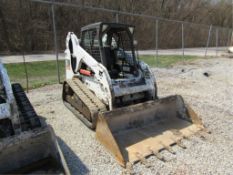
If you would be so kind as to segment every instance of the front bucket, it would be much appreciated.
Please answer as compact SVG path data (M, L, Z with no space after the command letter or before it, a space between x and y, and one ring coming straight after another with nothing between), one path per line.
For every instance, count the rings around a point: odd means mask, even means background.
M134 163L141 160L150 155L156 155L159 159L159 152L164 149L171 151L171 147L169 146L176 144L181 145L180 141L182 138L186 138L203 129L204 129L201 119L197 116L193 110L185 104L181 96L170 96L155 101L151 101L139 104L121 108L100 114L97 124L96 133L97 138L115 157L120 164L120 165L125 166L127 162Z
M68 167L58 144L53 130L50 126L46 126L40 128L24 132L19 135L17 135L2 139L0 142L0 174L29 174L27 173L34 174L70 174Z

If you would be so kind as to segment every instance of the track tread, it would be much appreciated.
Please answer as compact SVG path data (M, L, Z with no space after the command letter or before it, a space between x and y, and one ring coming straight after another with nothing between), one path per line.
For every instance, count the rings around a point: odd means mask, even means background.
M94 93L91 92L86 85L77 78L73 78L72 80L67 80L66 82L70 88L71 88L74 94L72 95L72 99L76 102L81 101L88 109L91 115L91 120L86 118L86 116L80 111L77 110L79 109L70 109L75 115L82 116L80 117L79 117L84 123L86 125L90 128L95 130L96 120L99 112L107 111L107 109L104 103L99 100ZM75 107L71 105L71 106L67 108L73 108ZM64 95L63 98L64 102L66 101Z
M74 79L68 82L68 83L74 91L82 100L88 107L93 108L90 110L97 111L104 111L106 110L106 106L89 90L86 86L86 85L81 82L78 78L76 78Z
M21 85L17 83L13 84L12 83L12 88L16 101L18 108L18 109L20 112L20 118L22 129L23 130L33 129L37 127L41 127L41 123L39 118L30 102L25 93Z

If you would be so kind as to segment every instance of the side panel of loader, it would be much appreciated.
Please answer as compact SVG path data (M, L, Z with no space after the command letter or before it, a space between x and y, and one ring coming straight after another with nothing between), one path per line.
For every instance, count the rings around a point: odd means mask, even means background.
M143 158L153 154L157 156L161 150L166 149L170 151L173 144L179 144L182 139L190 136L203 129L203 126L200 118L195 114L191 108L185 105L181 96L171 96L155 101L151 101L118 109L103 113L99 117L97 124L96 134L97 138L115 157L123 167L128 162L133 163L143 159Z
M17 135L3 139L0 143L0 174L6 173L15 174L33 173L47 174L69 174L69 171L67 167L66 163L62 154L56 140L56 137L51 127L47 126L31 131L23 132L19 135Z

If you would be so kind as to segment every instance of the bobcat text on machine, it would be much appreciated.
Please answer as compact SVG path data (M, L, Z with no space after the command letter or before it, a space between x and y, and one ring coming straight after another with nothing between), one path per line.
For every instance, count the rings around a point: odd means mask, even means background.
M52 128L44 122L40 120L40 117L36 113L20 84L11 84L6 70L0 60L0 174L64 174L69 175L70 173L65 160L56 139L56 137Z
M127 163L132 164L145 158L150 155L154 155L161 159L159 152L164 149L171 151L171 146L175 144L183 147L181 140L190 136L199 131L204 129L201 119L195 113L192 109L185 104L181 96L176 95L158 99L155 79L154 75L147 64L139 60L134 47L134 26L125 24L100 22L86 26L81 29L81 39L79 40L74 33L69 32L66 41L66 80L63 85L63 100L65 105L86 125L91 128L96 130L96 137L113 155L121 165L125 167Z

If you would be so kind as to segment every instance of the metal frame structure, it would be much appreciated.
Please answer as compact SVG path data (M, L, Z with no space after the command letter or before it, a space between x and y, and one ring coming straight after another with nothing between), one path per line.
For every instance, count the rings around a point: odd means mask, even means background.
M224 30L228 31L226 45L229 46L231 42L232 34L233 31L232 28L228 28L211 25L202 24L198 23L192 23L192 22L176 20L163 18L161 17L143 14L124 11L119 10L119 8L113 9L91 6L89 5L75 4L68 2L59 2L55 0L30 0L30 1L35 3L44 4L48 6L50 6L52 15L53 39L54 37L54 51L56 60L57 72L57 78L59 83L61 83L60 71L59 64L59 51L57 31L56 19L56 15L55 10L56 12L56 6L61 6L74 8L78 8L81 10L86 9L92 11L98 11L106 13L113 14L115 19L115 22L120 22L119 19L120 15L124 16L129 16L143 18L154 21L155 26L153 30L154 34L155 47L154 45L155 50L154 57L155 57L155 61L158 66L159 62L159 33L161 30L159 25L160 21L170 22L177 23L179 24L181 28L180 33L181 41L180 45L181 53L184 61L185 59L185 43L186 45L185 39L186 25L196 25L201 26L204 28L208 27L209 29L208 37L205 42L205 49L204 54L205 58L208 54L208 51L210 43L214 37L216 42L215 45L216 52L216 56L218 55L221 38L221 35L220 30ZM212 36L214 30L216 30L216 36ZM224 42L225 44L225 39Z

